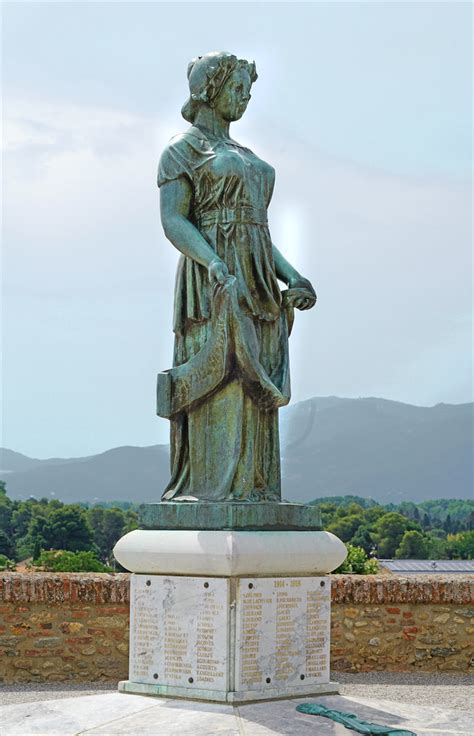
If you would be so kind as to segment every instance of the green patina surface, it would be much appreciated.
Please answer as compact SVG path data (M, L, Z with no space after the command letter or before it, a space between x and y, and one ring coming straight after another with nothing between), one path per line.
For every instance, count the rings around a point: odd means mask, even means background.
M170 529L193 530L229 530L252 531L287 531L291 530L312 531L322 529L318 507L289 503L257 503L168 502L141 505L139 512L140 525L142 529L163 530Z
M357 715L328 708L323 705L315 703L304 703L297 706L296 710L303 713L322 716L343 725L348 729L369 736L417 736L414 732L404 729L400 729L390 726L371 723L359 719Z
M186 507L168 513L147 511L144 518L160 528L169 528L173 518L180 528L223 529L317 529L314 509L279 507L281 488L278 410L290 401L289 341L295 310L312 309L317 299L312 284L288 262L270 236L267 212L272 196L275 174L273 167L230 135L229 124L242 118L250 98L250 90L257 77L255 64L225 52L211 52L192 60L188 67L189 97L181 112L191 126L168 143L160 158L158 174L161 219L166 237L181 253L175 286L173 327L175 335L173 366L157 376L157 413L171 421L171 477L162 497L162 501L245 502L244 507L227 510L211 505L205 510ZM264 511L257 503L272 503L274 511Z

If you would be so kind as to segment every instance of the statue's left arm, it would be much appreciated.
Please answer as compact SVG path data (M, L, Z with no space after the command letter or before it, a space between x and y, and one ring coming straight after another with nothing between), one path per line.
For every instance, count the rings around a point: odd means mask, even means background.
M317 299L316 293L310 281L302 276L286 259L276 246L272 243L273 258L277 277L280 281L286 283L289 289L305 289L309 294L292 300L292 306L301 310L312 308L315 304ZM266 203L266 207L269 207L273 193L275 178L273 173L272 180L267 192Z
M314 289L310 281L302 276L286 259L274 244L272 244L273 255L276 273L279 280L287 284L290 290L296 288L308 291L311 296L302 296L294 300L293 306L301 310L312 308L316 302L317 297Z

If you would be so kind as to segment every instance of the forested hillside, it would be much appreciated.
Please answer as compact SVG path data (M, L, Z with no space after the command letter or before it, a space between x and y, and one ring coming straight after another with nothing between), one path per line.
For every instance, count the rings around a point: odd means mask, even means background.
M444 499L420 504L409 503L381 505L371 500L350 496L337 498L321 498L313 501L321 510L323 528L333 532L349 545L362 549L367 557L435 559L474 559L474 501ZM118 539L127 532L137 527L139 506L130 502L120 502L98 505L64 504L57 500L33 499L25 501L13 500L8 497L4 483L0 483L0 566L7 567L26 559L38 560L52 549L86 555L82 562L89 570L94 558L97 564L91 569L101 570L101 565L113 564L112 549Z

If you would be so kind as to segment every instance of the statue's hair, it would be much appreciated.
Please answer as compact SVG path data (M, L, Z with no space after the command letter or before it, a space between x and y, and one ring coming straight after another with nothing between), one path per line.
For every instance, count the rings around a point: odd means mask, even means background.
M256 81L257 77L255 62L250 62L244 59L238 59L235 55L225 52L213 52L193 59L188 65L187 74L190 90L190 96L181 111L183 117L189 122L193 123L200 103L206 103L212 105L229 77L236 68L244 68L248 71L252 83Z

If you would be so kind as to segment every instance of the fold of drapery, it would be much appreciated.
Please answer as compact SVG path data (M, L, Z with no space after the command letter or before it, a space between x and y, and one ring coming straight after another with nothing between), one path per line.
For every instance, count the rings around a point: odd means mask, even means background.
M197 354L183 364L158 374L157 391L157 415L170 419L183 412L189 411L219 389L232 376L241 379L245 391L262 410L273 410L288 404L290 397L290 384L288 350L288 335L292 320L292 309L282 309L280 316L280 332L278 358L269 374L259 360L260 347L254 320L239 306L237 278L229 275L224 284L214 287L212 310L212 327L209 337Z

